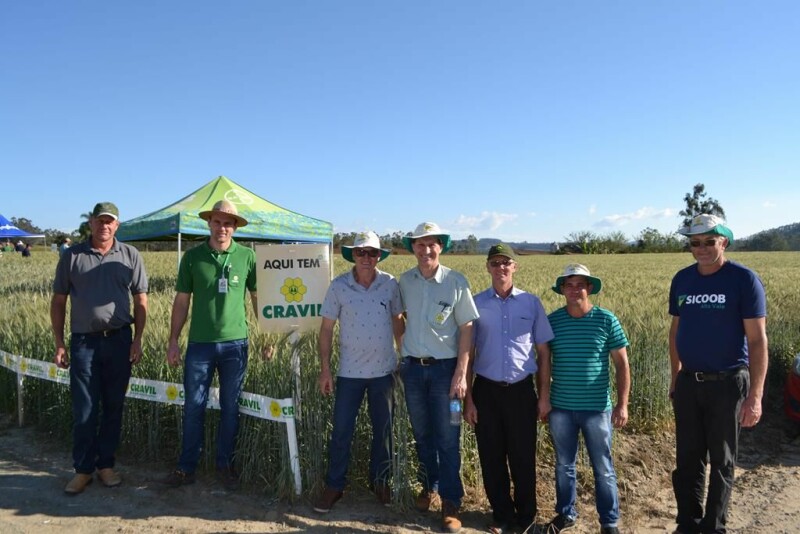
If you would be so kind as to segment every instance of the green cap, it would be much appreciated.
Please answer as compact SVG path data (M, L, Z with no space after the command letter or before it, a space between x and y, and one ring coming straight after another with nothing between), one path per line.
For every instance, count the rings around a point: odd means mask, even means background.
M510 259L515 260L517 259L516 255L512 247L505 243L500 242L494 245L490 248L486 258L489 259L494 256L499 255L507 257Z
M120 219L119 218L119 211L117 207L114 203L110 202L101 202L96 204L92 212L92 217L96 218L104 215L109 216L116 220Z

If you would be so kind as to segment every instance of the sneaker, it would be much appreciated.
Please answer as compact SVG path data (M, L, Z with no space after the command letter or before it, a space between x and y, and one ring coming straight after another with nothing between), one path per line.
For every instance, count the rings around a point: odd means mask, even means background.
M88 485L92 482L93 478L91 474L76 473L64 488L64 492L69 495L76 495L82 493Z
M619 534L620 531L619 531L618 527L614 526L605 526L601 527L601 534Z
M330 488L326 486L321 496L316 502L314 506L314 510L319 513L328 513L339 499L340 500L343 495L343 491Z
M102 468L97 473L97 478L107 487L114 487L119 486L122 482L122 478L111 468Z
M548 523L546 533L549 534L558 534L563 531L565 531L575 526L576 522L575 519L562 514L559 514L552 520Z
M217 479L227 491L235 491L239 489L240 483L238 474L233 467L225 467L223 468L217 468Z
M176 469L159 482L163 484L175 488L185 485L194 484L196 480L194 473L187 473L179 469Z
M455 504L450 501L442 501L442 528L444 532L454 533L461 531L462 524L458 516L459 512L459 508Z
M380 503L388 506L391 502L391 488L386 484L382 483L378 483L373 486L372 490L375 495Z
M438 500L438 494L431 490L427 490L423 489L415 499L415 505L416 509L422 512L428 511L434 503L435 504Z

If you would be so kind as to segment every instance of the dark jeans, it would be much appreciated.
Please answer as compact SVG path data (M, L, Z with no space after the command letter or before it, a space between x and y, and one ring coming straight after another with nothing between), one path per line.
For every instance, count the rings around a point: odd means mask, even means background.
M385 376L366 379L337 377L333 419L333 427L329 447L329 465L326 481L328 487L342 491L346 485L346 476L351 456L352 441L357 416L365 393L368 399L368 407L372 430L372 436L369 471L370 484L385 484L390 476L391 470L393 402L394 376L390 374Z
M70 384L72 400L73 422L73 463L76 473L91 474L97 469L112 468L115 464L115 452L120 440L124 401L131 372L130 351L132 340L131 327L124 327L108 337L95 336L88 334L72 334L70 344Z
M203 446L204 422L210 387L215 369L219 376L219 399L221 414L217 435L216 468L233 467L235 445L239 422L239 407L238 400L241 394L248 358L248 339L242 339L215 343L189 343L186 351L184 374L184 388L185 392L183 422L183 442L179 468L186 473L195 473Z
M536 470L535 460L537 429L537 398L531 375L513 385L502 386L476 375L473 387L473 398L478 414L478 422L475 429L485 491L493 512L493 519L499 524L512 525L515 521L521 526L526 527L532 523L537 512L536 495ZM515 487L513 501L510 493L510 480Z
M740 427L739 418L741 406L749 391L750 379L748 369L743 369L723 379L714 381L698 382L691 373L680 372L677 378L673 402L676 426L676 467L672 475L674 492L678 509L676 521L683 532L724 533L728 505L734 480L734 466L737 455ZM704 515L702 501L705 483L705 468L710 461L710 477Z
M406 357L400 367L400 372L404 386L406 402L419 462L418 480L426 490L437 491L443 500L453 503L456 507L460 507L464 492L460 474L460 436L461 426L450 425L449 392L457 358L441 360L425 367Z

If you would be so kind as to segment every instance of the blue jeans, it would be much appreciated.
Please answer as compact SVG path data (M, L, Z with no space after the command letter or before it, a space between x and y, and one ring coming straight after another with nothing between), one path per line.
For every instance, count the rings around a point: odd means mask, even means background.
M185 357L184 382L183 446L178 468L187 473L195 473L203 445L204 423L209 391L215 369L219 376L219 398L221 414L217 437L216 468L225 468L233 466L235 445L239 422L239 407L238 402L242 389L248 358L248 339L212 343L189 343Z
M90 474L97 469L112 468L115 464L115 452L120 440L124 401L131 372L131 364L129 360L132 332L130 327L125 327L108 337L103 337L84 334L72 334L70 342L70 385L72 401L73 423L73 465L77 473Z
M619 518L619 503L617 489L617 480L611 456L612 435L611 412L561 410L554 408L548 416L550 430L556 454L556 513L573 518L577 518L576 501L576 461L578 446L578 433L582 432L594 474L597 513L602 526L616 526Z
M404 385L406 402L415 442L419 463L418 480L425 489L438 492L442 499L460 507L464 492L460 474L460 426L450 425L449 400L449 393L456 364L456 358L444 360L425 366L406 358L401 365L400 370Z
M390 374L385 376L366 379L337 377L332 432L329 447L329 465L326 481L328 487L341 491L346 487L346 477L351 455L352 440L357 416L365 393L367 394L369 414L372 428L372 436L369 471L370 484L386 484L391 472L393 398L394 376Z

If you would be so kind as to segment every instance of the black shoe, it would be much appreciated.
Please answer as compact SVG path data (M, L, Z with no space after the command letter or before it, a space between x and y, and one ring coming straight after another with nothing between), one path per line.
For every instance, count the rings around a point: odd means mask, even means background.
M618 527L614 526L603 526L605 527L601 527L601 534L619 534L620 531L619 531Z
M187 473L181 470L176 469L159 482L163 484L175 488L185 485L194 484L196 480L194 473Z
M240 483L238 474L233 467L227 467L223 468L217 468L217 478L219 481L227 491L235 491L239 489Z
M321 513L328 513L336 503L340 500L343 495L343 491L330 488L326 486L322 494L313 507L316 512Z
M563 531L567 530L574 527L576 523L575 519L562 514L560 514L548 523L546 533L549 534L558 534Z

